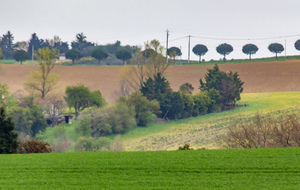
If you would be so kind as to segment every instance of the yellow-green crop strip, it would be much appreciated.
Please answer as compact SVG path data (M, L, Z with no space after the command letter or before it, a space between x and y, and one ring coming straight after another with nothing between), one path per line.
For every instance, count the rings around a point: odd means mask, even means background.
M17 155L0 155L0 184L2 189L118 189L210 189L300 189L300 148L281 148L279 149L252 149L210 150L174 151L134 152L113 152L91 153L63 153L41 154Z

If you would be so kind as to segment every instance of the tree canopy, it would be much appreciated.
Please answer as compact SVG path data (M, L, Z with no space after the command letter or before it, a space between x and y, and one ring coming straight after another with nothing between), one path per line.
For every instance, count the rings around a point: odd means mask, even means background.
M269 51L276 54L276 60L277 58L277 54L283 52L284 50L284 48L282 44L278 43L273 43L268 46Z
M294 45L295 48L300 51L300 39L296 41Z
M223 60L224 60L225 63L226 59L226 55L230 54L233 50L233 47L230 45L226 43L222 43L224 44L220 44L216 49L216 51L220 54L224 56Z
M174 59L174 63L175 61L175 57L177 56L181 56L182 54L181 50L177 47L172 47L168 49L167 48L167 52L168 56L169 56Z
M206 54L208 50L206 46L201 44L197 44L192 50L194 54L199 56L199 64L201 61L201 56L202 56Z
M108 57L108 53L107 53L103 50L101 49L103 48L96 47L98 48L94 48L94 50L92 52L92 57L94 57L94 58L99 60L99 65L101 62L101 60L103 60L107 58Z
M247 44L245 45L244 45L242 49L243 53L247 54L248 56L249 54L249 58L251 61L251 55L254 54L258 51L258 47L256 45L252 44Z
M75 120L76 119L78 118L80 112L87 108L94 106L99 107L103 106L105 103L105 101L101 94L99 90L98 90L91 92L89 88L84 86L85 85L79 85L77 86L68 86L66 89L66 95L65 100L67 103L69 107L69 108L74 107L76 116Z
M73 49L68 51L65 53L65 55L67 59L71 59L72 60L72 64L74 64L75 60L78 60L83 57L82 53L78 50L77 49Z
M30 56L26 51L22 50L16 50L15 52L14 50L13 57L16 61L20 61L20 62L22 66L22 62L26 60L30 59Z
M222 110L224 110L225 106L229 105L233 105L234 106L236 101L241 99L240 98L240 94L242 93L243 89L242 87L244 83L240 79L237 72L233 73L232 72L228 73L228 74L222 71L220 71L218 65L215 65L212 69L208 69L208 73L205 76L205 84L200 78L200 85L199 89L202 91L208 91L214 89L219 91L221 96L221 100L220 105Z
M123 66L125 62L125 61L131 59L132 57L131 53L127 50L126 49L122 49L122 50L117 51L115 54L117 58L123 61Z
M26 79L24 83L25 88L29 91L36 91L40 93L41 93L41 98L44 99L46 95L47 94L51 91L52 91L54 87L57 83L60 77L58 74L50 73L51 71L54 67L56 59L55 57L58 53L59 52L55 49L51 50L47 47L45 48L39 49L37 53L34 55L38 58L39 66L38 70L35 70L31 72L31 73Z

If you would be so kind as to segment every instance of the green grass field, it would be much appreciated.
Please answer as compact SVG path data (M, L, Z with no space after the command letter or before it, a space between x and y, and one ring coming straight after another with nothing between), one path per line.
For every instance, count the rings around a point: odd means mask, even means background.
M19 155L0 155L1 164L0 167L0 183L2 189L300 189L300 148L285 148L283 149L248 149L214 150L172 151L136 152L112 152L90 153L63 153Z

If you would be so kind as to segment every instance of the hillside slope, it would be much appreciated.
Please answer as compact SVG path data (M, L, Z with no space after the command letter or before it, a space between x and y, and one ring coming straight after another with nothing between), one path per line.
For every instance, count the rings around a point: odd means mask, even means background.
M231 71L238 72L241 79L245 82L244 87L244 93L273 92L300 91L300 65L300 60L288 60L290 61L267 62L224 64L219 65L220 69L224 71ZM83 84L89 87L93 90L99 89L109 103L110 102L114 101L117 97L115 92L118 90L119 80L118 74L122 68L121 66L55 66L54 72L62 75L58 85L63 92L65 86L70 85ZM212 68L214 65L187 65L185 66L170 66L166 73L166 77L169 81L171 86L174 90L178 90L180 85L187 82L191 83L195 88L194 93L198 92L199 79L203 78L208 68ZM7 83L12 93L13 92L24 89L22 83L28 74L37 67L33 65L2 65L0 71L0 83Z

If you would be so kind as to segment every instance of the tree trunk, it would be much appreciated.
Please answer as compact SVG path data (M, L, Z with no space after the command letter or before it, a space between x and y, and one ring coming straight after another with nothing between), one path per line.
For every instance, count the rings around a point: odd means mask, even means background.
M226 59L226 55L224 54L223 62L224 61L225 63Z
M251 62L251 54L249 54L249 59Z
M21 66L22 64L22 59L21 61Z
M201 55L199 55L199 64L201 61Z
M277 59L277 51L276 53L276 61Z

